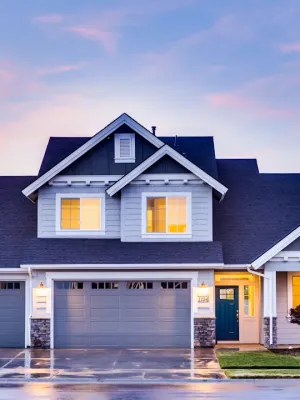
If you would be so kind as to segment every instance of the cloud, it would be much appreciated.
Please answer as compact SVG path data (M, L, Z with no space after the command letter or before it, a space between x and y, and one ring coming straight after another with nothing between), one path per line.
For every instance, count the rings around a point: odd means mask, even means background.
M86 63L78 63L76 64L71 64L61 65L49 67L44 67L37 69L37 73L40 75L52 75L69 72L72 71L80 70Z
M50 24L57 24L63 22L63 18L62 15L56 14L47 14L49 15L44 15L36 17L31 20L34 22Z
M280 47L281 52L286 53L300 53L300 42L293 42L295 43L290 43L282 44Z
M65 28L65 30L73 33L83 38L101 43L106 51L109 53L114 53L116 50L116 45L119 35L113 32L104 30L92 25L88 26L81 25L83 26L72 26Z

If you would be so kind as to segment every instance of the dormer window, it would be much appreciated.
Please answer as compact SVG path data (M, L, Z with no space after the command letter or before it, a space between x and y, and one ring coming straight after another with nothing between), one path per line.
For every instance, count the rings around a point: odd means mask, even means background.
M134 163L135 161L135 134L115 134L115 162L118 163Z

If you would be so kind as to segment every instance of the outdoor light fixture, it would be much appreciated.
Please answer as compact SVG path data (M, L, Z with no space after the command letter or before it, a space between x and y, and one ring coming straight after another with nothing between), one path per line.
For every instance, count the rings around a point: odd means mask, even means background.
M42 281L39 286L40 289L43 289L44 287L44 285Z
M209 303L209 289L207 285L207 284L204 283L206 282L202 282L202 283L198 289L197 291L198 297L198 304L201 303Z

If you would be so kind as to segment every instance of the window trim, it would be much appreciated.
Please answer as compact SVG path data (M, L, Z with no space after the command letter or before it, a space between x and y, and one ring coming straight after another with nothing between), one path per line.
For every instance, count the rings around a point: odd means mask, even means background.
M287 272L287 285L288 303L288 313L289 313L291 308L293 308L293 277L298 277L300 276L300 272L293 271L295 272Z
M94 236L105 235L105 193L88 193L90 194L82 193L56 193L56 234L64 236L74 236L81 237ZM87 230L75 229L63 230L61 227L61 200L65 198L75 198L73 199L80 198L101 198L101 230Z
M142 210L141 214L142 218L142 238L153 238L157 239L172 238L192 238L192 220L191 216L192 212L192 196L191 192L142 192ZM147 198L150 197L185 197L187 200L187 231L184 233L167 233L169 232L157 233L147 232Z
M136 159L135 150L135 134L133 133L123 133L119 134L115 134L114 137L114 157L115 163L135 163ZM124 158L126 157L121 157L120 152L120 140L121 138L130 139L131 149L131 153L130 157Z

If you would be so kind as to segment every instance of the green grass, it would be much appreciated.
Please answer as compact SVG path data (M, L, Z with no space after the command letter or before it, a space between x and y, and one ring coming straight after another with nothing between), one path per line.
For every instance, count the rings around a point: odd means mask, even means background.
M229 370L225 370L225 373L228 378L235 379L269 379L296 378L300 378L300 369L241 369L243 370L235 369L231 369Z
M245 352L223 351L221 350L216 352L222 369L279 369L298 369L298 374L300 375L300 356L295 356L276 354L269 351L253 351Z

